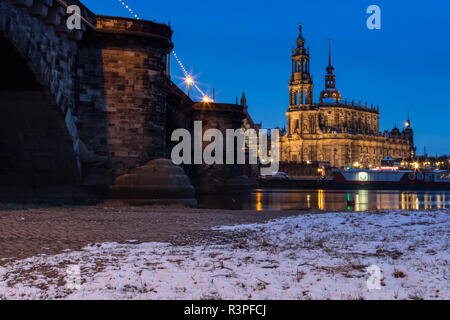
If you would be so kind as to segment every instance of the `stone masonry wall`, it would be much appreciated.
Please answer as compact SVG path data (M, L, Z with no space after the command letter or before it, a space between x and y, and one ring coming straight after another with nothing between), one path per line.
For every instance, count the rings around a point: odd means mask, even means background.
M80 136L88 150L95 155L94 159L107 158L111 179L126 173L131 169L144 164L150 160L165 156L166 90L168 83L166 68L167 55L172 48L171 36L172 32L168 26L157 24L152 22L110 17L97 16L97 32L84 39L80 44L77 93L78 116L80 120Z
M81 165L78 133L73 115L74 106L73 93L73 77L76 67L75 63L77 51L76 37L61 26L65 12L57 1L14 1L0 0L0 36L3 40L2 51L4 55L9 55L6 51L13 52L16 57L21 60L20 64L29 70L35 82L39 84L39 88L33 88L34 93L27 93L28 88L23 87L21 82L16 83L14 89L10 84L8 89L8 79L19 79L30 75L16 74L14 70L2 69L1 105L10 111L5 110L4 116L5 126L9 123L5 112L12 112L15 105L16 111L11 116L20 114L23 120L21 128L15 137L12 133L8 138L9 142L27 137L27 143L13 150L11 143L8 153L10 157L26 164L28 170L34 170L39 176L41 171L51 171L55 178L60 174L68 177L72 175L72 181L80 177ZM45 147L39 147L42 143L32 141L38 138L46 142ZM7 65L12 61L3 61ZM41 98L36 102L36 96ZM15 94L7 93L12 90ZM22 70L18 66L17 71ZM36 115L40 116L39 121Z

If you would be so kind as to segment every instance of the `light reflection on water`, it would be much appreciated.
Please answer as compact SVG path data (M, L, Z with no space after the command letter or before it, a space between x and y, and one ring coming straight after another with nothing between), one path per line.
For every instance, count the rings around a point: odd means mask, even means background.
M255 210L259 211L270 210L301 210L308 209L331 210L365 211L368 210L391 210L395 209L414 210L441 209L450 207L450 191L406 191L384 190L303 190L269 189L259 189L249 194L227 195L207 195L199 197L199 207L204 208L242 210Z

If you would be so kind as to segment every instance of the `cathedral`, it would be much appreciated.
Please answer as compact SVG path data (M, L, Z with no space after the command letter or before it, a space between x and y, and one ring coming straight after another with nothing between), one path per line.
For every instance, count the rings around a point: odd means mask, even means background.
M326 68L325 83L325 88L320 95L319 103L314 103L313 98L314 83L310 71L310 58L309 49L305 48L305 40L302 35L302 25L299 29L299 36L296 41L296 47L292 53L292 72L289 84L289 107L286 114L287 118L286 134L281 137L280 155L283 162L291 162L300 163L314 161L327 162L334 167L344 167L356 164L366 167L378 166L385 157L389 157L400 160L412 157L415 153L413 132L409 118L403 131L395 128L391 131L380 132L379 123L380 112L378 107L363 105L359 103L343 101L340 91L336 87L336 78L331 60L331 43L329 53L329 62Z

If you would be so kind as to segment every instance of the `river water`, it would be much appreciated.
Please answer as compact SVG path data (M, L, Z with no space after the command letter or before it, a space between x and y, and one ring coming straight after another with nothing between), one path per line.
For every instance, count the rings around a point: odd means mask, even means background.
M396 209L417 210L438 209L450 207L450 191L421 191L365 190L309 190L301 189L297 190L275 189L257 189L250 193L244 194L222 195L207 195L199 197L199 208L242 210L255 210L259 211L270 210L303 210L308 209L331 210L362 211L371 210L392 210Z

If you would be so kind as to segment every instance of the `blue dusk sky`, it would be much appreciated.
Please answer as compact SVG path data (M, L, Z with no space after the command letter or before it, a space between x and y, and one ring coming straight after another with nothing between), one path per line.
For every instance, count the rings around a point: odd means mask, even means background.
M314 77L314 97L316 102L324 84L325 69L328 62L328 38L332 38L333 63L337 77L336 84L344 98L381 106L380 126L382 131L395 127L404 128L408 108L415 135L418 154L422 154L425 145L429 154L450 154L450 18L450 1L445 0L433 1L352 0L264 1L247 0L209 1L199 0L185 1L173 0L169 1L125 0L127 4L143 19L171 24L176 52L186 68L195 76L201 89L212 96L212 88L216 89L216 102L232 102L245 91L249 106L249 112L256 122L262 122L264 128L283 127L286 121L285 114L288 107L288 84L291 68L291 49L298 35L298 23L302 22L304 35L311 52L311 72ZM119 0L81 0L84 4L97 14L132 17ZM370 30L366 27L367 7L374 4L381 8L381 30ZM182 70L172 58L171 71L174 82L182 86Z

